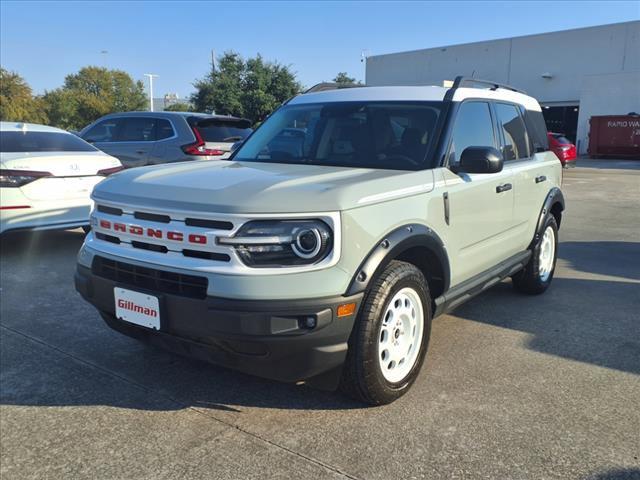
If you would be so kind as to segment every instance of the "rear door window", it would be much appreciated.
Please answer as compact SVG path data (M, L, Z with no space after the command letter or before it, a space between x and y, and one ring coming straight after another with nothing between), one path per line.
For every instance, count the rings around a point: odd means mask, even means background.
M232 143L243 140L251 134L252 130L249 121L238 119L200 119L192 117L189 121L191 125L196 127L206 143L207 142Z
M495 140L492 119L488 102L469 101L461 104L456 118L448 157L450 165L459 163L462 152L468 147L474 146L479 147L495 147Z
M156 119L155 122L156 133L155 140L161 140L173 137L175 133L173 128L171 122L165 119Z
M85 141L94 143L95 142L112 142L116 141L116 135L118 130L122 124L124 119L120 118L115 118L113 119L108 119L101 121L89 129L82 137Z
M524 159L529 158L530 154L529 149L529 140L523 119L521 117L519 110L515 105L500 103L496 103L495 108L499 125L502 131L503 139L502 153L505 161Z
M36 132L2 131L0 134L0 151L5 152L92 152L97 151L97 149L73 134L58 132Z
M156 119L148 117L129 117L123 119L123 125L118 130L116 141L123 142L140 142L155 141L155 127Z

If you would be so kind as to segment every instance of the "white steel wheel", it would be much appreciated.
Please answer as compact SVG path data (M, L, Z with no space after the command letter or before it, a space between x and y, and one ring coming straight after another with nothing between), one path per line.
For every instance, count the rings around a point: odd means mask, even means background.
M541 281L546 282L551 274L554 265L555 249L555 234L553 229L551 226L547 226L543 235L540 246L539 257L539 276Z
M387 306L381 325L378 341L378 360L381 371L384 377L388 382L397 383L405 379L416 363L419 354L424 332L424 313L422 303L419 295L413 288L405 287L397 292Z

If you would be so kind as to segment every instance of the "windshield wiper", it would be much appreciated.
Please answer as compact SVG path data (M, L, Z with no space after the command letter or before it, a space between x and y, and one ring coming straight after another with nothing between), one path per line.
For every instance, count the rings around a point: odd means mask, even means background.
M223 139L222 142L238 141L243 140L243 137L239 136L231 136Z

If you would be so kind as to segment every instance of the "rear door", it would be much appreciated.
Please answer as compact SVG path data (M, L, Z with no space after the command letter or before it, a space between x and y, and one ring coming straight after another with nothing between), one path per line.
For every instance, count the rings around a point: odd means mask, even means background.
M248 137L252 131L250 122L246 119L230 118L204 118L192 117L189 122L192 127L196 127L205 143L207 149L221 151L220 158L226 158L230 155L232 145L237 142L241 141Z
M464 149L471 146L488 146L497 148L499 144L489 102L477 100L467 100L460 105L454 124L451 143L448 154L449 169L443 170L449 207L449 224L447 230L447 240L450 257L452 261L452 283L466 280L492 267L516 253L509 240L513 223L513 176L509 168L494 174L453 173Z
M106 119L98 123L82 135L83 139L93 144L102 151L118 158L126 168L148 165L155 142L155 119L151 117L132 116L130 117L119 117Z
M512 171L514 184L514 210L515 232L519 247L521 251L531 242L534 228L546 195L551 187L551 180L545 172L547 165L544 154L536 154L532 134L527 128L524 116L525 112L521 106L504 102L496 102L494 105L500 134L501 148L505 161L505 169Z

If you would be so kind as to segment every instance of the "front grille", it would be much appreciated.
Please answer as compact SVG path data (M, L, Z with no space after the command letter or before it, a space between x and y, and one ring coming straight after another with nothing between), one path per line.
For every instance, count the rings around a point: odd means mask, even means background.
M166 246L153 244L151 243L136 241L132 241L131 244L134 248L142 249L155 252L166 253L168 252L168 248Z
M233 230L238 219L226 217L210 219L179 216L175 218L167 213L148 211L134 207L126 211L119 207L97 204L94 225L94 233L97 240L120 245L124 248L142 249L159 254L179 255L202 260L206 263L232 263L233 248L219 245L216 241L217 237Z
M109 235L98 232L95 233L96 238L105 241L116 244L120 244L121 242L119 238L114 236Z
M112 260L95 255L92 265L93 274L129 287L143 289L191 298L204 299L207 295L208 280L204 277L181 274L148 268Z
M188 226L200 227L205 228L210 228L222 230L233 230L233 223L228 221L208 220L202 219L186 218L184 223Z
M97 205L97 210L100 212L109 214L114 215L121 216L123 213L122 209L118 208L111 207L103 205Z
M168 215L156 214L149 213L143 212L138 212L134 212L134 217L138 219L156 222L163 223L170 223L171 219Z
M226 254L222 253L210 252L201 251L197 250L183 249L182 252L184 256L195 258L206 259L218 261L223 262L230 262L230 256Z

